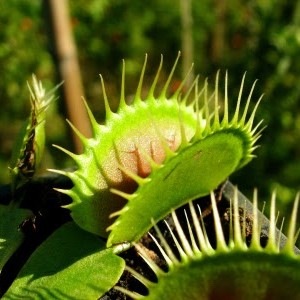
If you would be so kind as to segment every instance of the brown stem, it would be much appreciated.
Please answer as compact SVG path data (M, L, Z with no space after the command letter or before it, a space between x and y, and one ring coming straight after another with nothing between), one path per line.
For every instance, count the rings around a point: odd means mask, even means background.
M181 21L182 25L181 36L182 43L183 61L183 72L184 76L187 74L193 62L194 57L193 44L193 38L192 29L193 21L191 9L191 0L180 0ZM192 81L194 76L193 73L192 73L188 80L187 85Z
M68 0L47 0L48 4L52 28L59 73L61 78L64 82L63 88L64 90L64 95L68 117L78 130L87 137L91 137L91 129L87 113L82 100L84 94L77 55L76 46L73 38L68 7ZM77 136L73 133L73 139L75 147L75 152L79 153L82 149L82 145Z

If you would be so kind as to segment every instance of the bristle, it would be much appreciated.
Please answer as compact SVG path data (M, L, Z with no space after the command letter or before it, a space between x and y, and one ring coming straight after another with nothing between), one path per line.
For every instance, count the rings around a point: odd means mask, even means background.
M261 135L262 134L255 134L257 135L253 136L253 141L252 139L251 145L253 145L260 139ZM252 146L251 151L261 146L259 145L257 145L253 147Z
M148 177L144 178L140 177L140 176L133 172L128 169L126 169L123 165L119 164L118 165L118 169L124 173L126 175L133 180L140 186L141 186L151 181L151 178Z
M246 103L242 117L239 122L242 126L245 124L246 118L248 112L249 106L252 96L255 86L257 82L257 80L255 80L252 86Z
M252 236L251 240L250 249L252 249L258 251L262 250L260 242L260 227L258 217L258 209L257 205L258 205L257 193L257 189L254 190L253 199L253 212Z
M58 145L54 144L52 146L58 149L63 152L69 156L78 164L80 160L78 155L77 155L70 151Z
M198 86L199 76L200 75L197 75L190 86L188 90L185 94L181 101L181 105L186 106L187 106L187 101L190 96L190 95L194 89L195 93L195 95L194 100L189 103L188 106L193 108L195 107L195 103L198 102L198 96L197 98L198 90L197 91L197 92L195 91L196 87L197 84Z
M247 248L242 237L241 227L240 220L239 210L238 197L238 189L236 188L234 189L233 206L233 227L234 241L235 247L242 250L243 249ZM245 224L242 225L245 226Z
M172 216L176 229L177 232L184 250L187 255L191 257L193 256L193 252L191 247L187 239L179 222L176 214L173 210L172 212Z
M246 73L244 73L241 83L239 92L238 99L236 106L236 108L232 121L233 124L237 124L238 122L239 116L239 112L241 101L244 85L244 84Z
M262 132L266 129L267 126L263 126L259 131L254 134L253 138L255 139L260 137ZM253 130L250 132L255 132Z
M193 233L189 219L187 215L186 210L184 210L185 217L188 228L190 240L191 240L191 244L193 255L198 255L196 254L200 255L201 253L199 247L197 245L195 237Z
M292 254L294 253L295 239L296 225L298 210L299 203L300 197L300 192L298 192L295 199L291 217L289 225L287 237L287 241L283 251L287 253Z
M167 225L168 230L170 233L175 244L180 256L182 261L188 261L188 257L187 255L184 251L176 237L170 227L168 223L166 222L165 221L166 227Z
M112 117L113 113L110 107L109 102L107 97L106 92L104 81L104 80L101 74L100 75L101 83L103 95L105 110L106 120L110 119Z
M133 103L137 103L137 102L141 101L141 95L142 91L143 83L144 76L147 63L147 55L146 53L144 62L140 77L138 85L135 96L134 95Z
M262 124L264 120L263 119L259 122L258 123L253 129L252 128L250 133L253 137L256 133L257 131L257 134L261 134L262 132L267 126L262 127L259 131L258 133L257 130L261 127L261 123Z
M215 84L215 96L214 113L214 119L213 126L214 130L218 130L220 128L219 113L219 99L218 101L219 93L219 89L218 91L219 83L219 74L220 72L219 69L216 75Z
M204 134L207 134L211 132L210 115L209 105L208 94L208 82L206 78L204 85L204 111L206 122L206 126L204 130Z
M275 224L277 227L279 216L280 216L280 212L278 210L275 220Z
M150 165L151 169L151 173L152 172L159 169L163 167L163 165L161 164L156 163L155 161L147 151L141 147L137 150L140 152L141 157L147 161Z
M235 246L234 238L233 217L234 212L233 211L233 200L231 197L229 200L229 238L228 247L229 249L233 249Z
M189 204L189 208L191 213L193 224L194 225L198 241L198 243L200 246L202 252L206 253L210 250L206 243L206 238L205 240L204 234L200 225L196 212L192 202L190 200Z
M129 272L138 280L144 285L149 288L149 287L154 285L155 284L151 281L147 279L139 273L132 268L128 266L125 266L125 270L127 270Z
M193 63L190 68L184 78L181 82L179 86L176 90L174 94L170 97L173 98L178 99L178 97L186 83L189 78L189 76L194 66Z
M153 226L159 239L161 244L166 252L166 253L172 262L172 264L179 264L179 262L172 250L168 243L165 239L163 235L156 224L153 221Z
M228 103L228 73L226 69L225 78L225 86L224 91L225 89L224 102L224 111L223 115L222 126L226 126L227 125L229 120Z
M272 252L276 251L276 214L275 209L276 193L274 192L273 191L271 199L270 216L270 221L268 238L268 242L266 248L268 250Z
M243 245L247 248L247 245L245 244L246 236L246 199L244 200L243 213L243 219L242 234Z
M201 225L201 227L199 222L199 226L201 230L202 230L206 247L206 254L213 254L215 251L211 245L209 240L208 235L206 231L205 223L204 222L201 209L199 205L197 205L198 210L199 212ZM201 252L202 250L203 245L201 245L200 243L201 247Z
M217 247L217 251L223 252L227 252L228 250L228 248L226 244L222 227L220 219L216 202L215 196L213 192L211 192L212 211L213 213L215 227L216 237Z
M110 225L110 226L106 228L106 232L113 231L114 228L118 226L119 226L120 222L119 220L118 222L118 219L111 224L113 225ZM114 235L112 232L109 236L109 239L111 239L115 236ZM106 242L109 243L109 242L110 241Z
M185 147L189 144L189 142L186 135L185 130L183 118L182 114L183 114L182 110L180 106L181 105L178 105L179 111L179 121L180 131L181 143L180 147L184 148Z
M244 127L248 130L251 131L256 113L258 107L263 97L263 95L261 95L261 96L257 102L252 112L250 117Z
M92 129L93 133L94 138L95 137L100 135L101 133L100 127L94 116L85 99L83 99L84 103L85 106L88 114Z
M68 208L69 209L75 205L77 204L75 203L80 203L81 201L79 197L74 191L68 189L52 188L56 191L63 194L67 195L72 198L73 202L70 204L64 205L61 207L66 208Z
M121 215L125 212L128 211L129 208L125 206L123 208L110 214L109 217L109 218L113 218Z
M125 61L123 58L122 63L122 71L121 86L120 101L118 111L125 108L127 106L125 96Z
M202 138L202 134L203 128L201 122L202 122L202 118L199 107L198 94L198 82L197 80L195 87L195 106L196 118L197 118L196 122L196 126L194 135L193 139L198 140Z
M88 139L74 126L70 120L66 119L66 121L69 125L80 140L84 146L86 146L88 142Z
M178 54L172 69L166 82L159 97L158 96L159 100L162 100L167 98L166 94L168 89L173 76L175 70L179 59L181 55L181 52L178 52Z
M149 232L150 233L148 233L151 238L154 242L158 248L160 252L165 260L169 267L173 264L173 262L162 247L155 237Z
M142 246L141 244L135 244L135 247L141 256L144 260L155 273L157 275L163 275L164 273L153 261L151 258L149 258L146 252Z
M154 93L156 88L157 84L159 78L163 63L163 55L161 55L160 63L154 79L152 84L149 90L149 92L147 98L149 98L150 99L155 97Z
M122 293L126 295L135 300L143 299L145 297L135 292L130 291L125 288L119 286L115 286L113 289Z
M280 243L282 236L283 227L285 219L283 216L282 220L279 230L277 240L276 248L279 253L280 250Z
M65 171L63 170L53 169L49 168L48 170L47 168L47 171L58 174L63 175L68 177L70 173L70 172Z
M136 198L136 194L135 193L131 194L129 194L114 188L110 188L110 192L117 195L122 197L123 198L129 201L135 198Z

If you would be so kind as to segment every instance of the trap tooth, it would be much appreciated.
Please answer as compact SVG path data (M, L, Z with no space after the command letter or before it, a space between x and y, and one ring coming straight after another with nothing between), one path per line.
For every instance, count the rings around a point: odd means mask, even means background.
M85 147L86 147L88 143L88 139L73 125L71 121L67 119L68 120L66 120L69 125L73 131Z
M213 214L215 227L216 237L217 248L216 251L221 252L227 252L228 250L228 248L226 244L224 236L223 231L221 224L219 213L217 207L215 196L213 192L210 193L210 194L212 206L212 210Z
M133 103L135 104L141 101L142 100L141 97L142 90L144 77L145 73L145 71L147 63L147 57L148 57L146 53L144 63L142 69L142 70L139 81L135 96L134 95Z
M190 86L187 91L183 96L183 97L179 103L183 106L185 107L189 107L195 110L195 103L199 101L199 99L197 96L198 93L197 92L196 86L198 83L199 79L199 75L197 75ZM192 98L191 94L194 90L195 91L195 95L193 100L188 103L188 100L191 96Z
M219 84L219 75L220 71L218 70L216 75L215 84L215 92L214 96L215 100L214 107L214 119L212 127L213 125L214 130L219 130L220 126L219 115L219 98L218 100L219 94L219 90L218 92Z
M133 102L127 106L125 99L125 62L123 62L120 99L117 114L111 111L102 76L100 75L106 113L105 125L98 124L86 101L85 104L93 130L93 138L87 139L70 124L76 133L84 143L84 151L80 156L58 146L57 148L69 155L79 167L72 175L68 174L75 186L72 188L75 205L72 206L72 217L79 226L88 231L107 238L106 227L113 229L108 241L119 245L126 240L131 243L151 227L151 218L161 219L173 209L187 202L192 198L207 194L233 172L246 163L253 157L252 153L255 148L255 142L259 135L257 126L252 130L255 112L245 121L254 86L252 87L242 116L239 120L239 107L241 102L242 86L240 90L238 102L233 118L229 121L228 110L227 71L225 77L225 105L223 119L219 107L219 73L217 74L212 95L208 95L208 86L207 79L199 94L198 87L198 76L194 81L181 101L180 100L188 75L183 79L178 90L172 93L171 98L167 99L167 94L181 53L179 53L158 97L155 96L163 61L162 57L146 99L142 99L142 91L147 62L146 56ZM133 215L140 215L146 206L148 211L143 218L145 222L141 227L131 226L135 219L127 213L133 211ZM110 224L109 215L117 211L121 211L114 226ZM216 176L211 181L207 165L209 160L217 171L213 172ZM187 104L189 96L194 90L196 99L191 103ZM219 176L220 163L227 167L226 171ZM116 194L128 200L125 205L126 209L121 210L125 202L112 194ZM210 110L208 102L214 97L214 107ZM145 163L139 171L138 164L140 159ZM199 102L204 97L204 105L200 109ZM225 156L224 148L229 152ZM137 190L132 191L138 183ZM178 193L173 192L182 187Z
M246 72L245 72L242 78L242 79L239 92L236 108L232 121L232 123L237 124L238 122L239 117L239 113L241 102L242 95L243 93L244 85L246 74Z
M128 209L127 207L123 207L122 209L111 214L110 214L109 218L113 218L120 215L125 212L129 210Z
M168 78L162 90L160 95L159 95L158 99L161 100L167 99L167 95L166 94L168 90L170 83L172 79L177 65L180 57L181 56L181 52L178 52L178 54L174 64L172 68Z
M284 249L284 252L289 254L290 255L295 255L294 252L294 248L296 240L295 239L296 228L297 218L298 209L300 198L300 192L298 192L296 196L296 197L293 208L288 230L288 234L287 237L288 237L287 242Z
M125 98L125 61L123 58L122 63L122 70L121 85L120 100L118 110L118 112L123 109L127 106Z
M135 198L136 198L136 194L133 193L133 194L126 193L117 189L111 188L110 191L112 193L122 197L123 198L129 201L130 201Z
M221 125L222 127L227 126L227 125L229 121L228 103L228 71L226 70L225 76L225 80L224 97L224 106L223 119Z
M173 210L171 214L175 225L176 230L180 239L180 241L183 247L184 252L189 256L193 256L193 252L191 247L188 241L180 224L176 214L175 214Z
M108 120L112 119L114 113L112 111L110 107L106 92L106 90L104 80L102 75L100 73L100 77L102 89L103 94L104 104L105 110L106 120Z
M204 133L204 135L208 135L211 131L210 117L211 117L210 115L208 95L208 81L206 78L204 85L204 111L206 123L206 125L203 131Z
M256 103L256 104L245 126L245 129L251 131L253 124L256 113L256 112L263 97L263 95L261 95L261 96Z
M242 126L245 124L247 115L249 108L250 101L251 101L254 89L258 80L255 80L254 83L253 83L248 97L246 103L242 117L239 122Z
M96 120L94 116L85 99L83 99L88 115L91 125L91 126L93 133L93 137L96 137L101 135L102 131L101 129L104 127L100 127Z
M80 160L78 155L66 149L65 148L55 144L52 145L52 146L58 149L66 154L70 157L77 163L79 163L79 159ZM52 172L56 170L52 169Z
M140 186L141 186L151 181L151 179L146 177L147 178L143 178L128 169L126 169L123 165L119 164L118 167L123 173L133 180Z
M160 62L159 66L154 79L152 84L149 90L149 92L147 98L150 99L154 99L155 97L155 95L154 95L157 84L160 74L163 64L163 55L161 55Z
M186 83L189 78L194 66L194 64L192 64L190 68L184 78L181 82L179 86L176 90L171 97L172 98L179 99L179 97ZM187 92L186 96L187 98L189 94ZM191 88L193 88L193 84L192 83Z

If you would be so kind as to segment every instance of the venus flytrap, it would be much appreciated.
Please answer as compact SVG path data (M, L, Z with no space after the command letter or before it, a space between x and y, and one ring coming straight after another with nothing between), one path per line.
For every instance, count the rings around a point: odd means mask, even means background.
M34 251L3 298L60 299L115 299L115 295L140 299L276 299L300 297L299 280L299 257L294 252L296 215L298 210L299 194L297 195L290 223L287 241L283 250L279 246L280 236L276 235L275 196L272 197L268 241L265 247L261 243L261 222L257 209L257 195L254 196L250 239L245 233L246 215L241 216L236 188L229 212L229 234L221 219L213 191L233 173L251 161L261 130L261 122L255 123L255 116L261 97L250 111L251 101L256 82L252 86L245 100L243 95L245 76L243 76L237 100L232 100L228 92L228 76L226 71L224 83L224 102L221 106L220 72L217 73L212 93L206 80L201 88L197 77L184 94L187 76L171 96L168 92L179 58L179 54L161 91L157 91L159 77L163 64L162 59L146 98L142 98L143 83L147 61L146 56L135 96L131 104L127 104L125 97L125 62L123 65L120 102L116 113L111 111L102 76L101 83L103 90L106 118L103 125L99 125L85 102L93 131L93 138L86 138L69 121L69 123L84 145L83 153L78 155L58 146L54 146L72 157L77 166L76 171L60 170L49 170L72 179L73 185L72 189L56 189L71 197L72 202L64 207L70 210L73 221L63 225L52 234ZM42 86L34 78L34 85L30 90L33 102L30 119L17 150L12 168L13 190L24 187L33 175L43 147L44 113L49 104ZM157 277L156 283L125 264L122 257L133 244ZM141 244L147 233L154 226L157 235L151 237L158 249L156 254L161 256L167 266L167 270L161 269ZM124 268L135 277L149 291L147 295L120 285ZM214 229L205 223L197 206L192 201L196 199L202 203L205 195L210 195L212 210L208 209L214 220ZM167 224L169 235L173 238L171 243L164 237L157 224L171 213L175 230ZM178 211L184 204L189 206L184 219L179 217ZM3 243L3 233L9 232L11 240L14 234L7 230L10 225L4 224L0 239ZM210 238L208 230L216 237L216 246ZM228 108L234 103L234 110ZM0 261L1 268L6 261ZM14 252L10 251L6 259Z
M296 230L295 229L300 194L298 193L295 200L288 231L288 238L284 249L279 249L279 238L276 234L276 224L275 195L272 196L270 216L269 238L265 249L260 244L260 230L261 222L257 213L257 194L254 195L253 206L252 237L248 245L243 229L246 223L241 224L236 190L232 203L232 209L230 213L230 233L224 231L217 207L215 196L211 192L211 200L215 226L216 246L215 250L211 245L197 207L193 203L189 202L190 215L186 214L186 220L180 220L186 222L189 230L185 233L174 211L172 215L178 237L170 230L173 241L172 245L167 242L158 228L156 227L158 239L151 235L168 267L167 271L162 270L145 250L137 244L137 250L157 277L156 283L151 281L128 266L124 268L129 272L148 289L148 295L143 295L116 285L114 289L119 291L134 299L174 299L178 300L187 299L195 300L224 299L284 299L298 299L300 295L299 283L300 277L300 259L294 252ZM229 240L227 243L224 236L229 234ZM179 257L175 254L179 252Z
M245 75L243 78L234 115L229 117L228 81L227 72L225 76L225 88L224 111L220 114L219 85L219 73L217 73L213 95L209 95L207 80L202 89L198 92L198 77L185 95L181 95L187 76L174 94L168 97L167 93L179 58L179 54L161 92L156 96L156 87L162 66L162 59L152 85L145 100L141 96L147 61L146 57L133 103L129 106L125 100L125 68L123 63L121 95L119 107L116 113L111 111L101 76L106 112L105 125L99 125L87 106L93 130L93 137L87 140L72 124L71 126L84 144L84 152L79 156L65 149L55 146L73 158L78 168L74 173L57 170L51 171L68 176L74 183L72 190L59 190L72 197L73 203L67 205L75 222L85 230L106 237L109 231L107 246L127 242L137 241L151 226L151 219L158 221L164 218L171 210L181 206L189 201L208 194L232 173L246 164L252 159L256 141L260 137L259 124L254 126L254 118L260 99L250 114L248 111L255 83L253 85L246 101L244 110L240 112ZM213 98L213 110L209 104L209 98Z

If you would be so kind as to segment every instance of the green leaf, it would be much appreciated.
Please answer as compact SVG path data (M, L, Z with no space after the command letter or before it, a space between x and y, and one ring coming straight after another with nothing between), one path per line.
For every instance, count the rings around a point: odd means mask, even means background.
M17 278L2 299L74 299L78 300L97 299L117 282L123 271L125 263L123 259L114 254L112 249L105 249L105 243L96 236L82 230L73 223L67 223L51 235L33 254L29 259L20 272Z
M17 208L13 206L0 205L0 271L7 261L20 245L23 242L24 236L18 227L24 219L28 218L32 213L30 210Z
M241 134L237 130L229 129L214 134L203 139L188 147L164 163L164 166L149 175L147 184L141 185L136 193L136 197L128 202L117 220L110 228L112 231L108 240L108 246L125 241L136 241L146 232L152 227L152 220L155 222L159 221L174 209L178 208L189 201L208 194L230 175L238 166L245 154L243 152L243 139Z
M93 138L86 138L72 124L71 127L81 140L84 147L83 153L79 155L73 153L59 146L55 146L71 157L77 165L76 171L49 170L70 178L74 185L71 189L57 189L72 198L72 202L64 207L70 209L72 218L82 229L107 238L107 232L111 231L108 241L109 246L120 243L137 241L152 225L151 218L156 222L166 216L172 209L180 206L197 197L206 195L220 184L231 174L252 160L256 142L260 135L260 123L254 124L255 116L261 97L253 108L249 109L255 83L252 86L243 109L241 105L245 76L243 78L234 111L229 105L228 96L228 77L225 73L225 95L223 105L219 98L219 73L217 73L213 95L209 95L208 84L205 80L203 87L199 93L197 77L186 93L182 94L187 76L169 98L167 94L179 57L179 55L158 97L156 90L162 65L162 60L156 75L146 97L142 99L143 82L147 61L146 57L134 99L130 105L125 102L125 71L123 67L120 102L117 112L113 112L110 108L103 80L102 81L106 118L104 124L98 124L89 107L87 109L93 129ZM208 104L212 96L214 100L214 105ZM223 107L222 111L218 108Z

